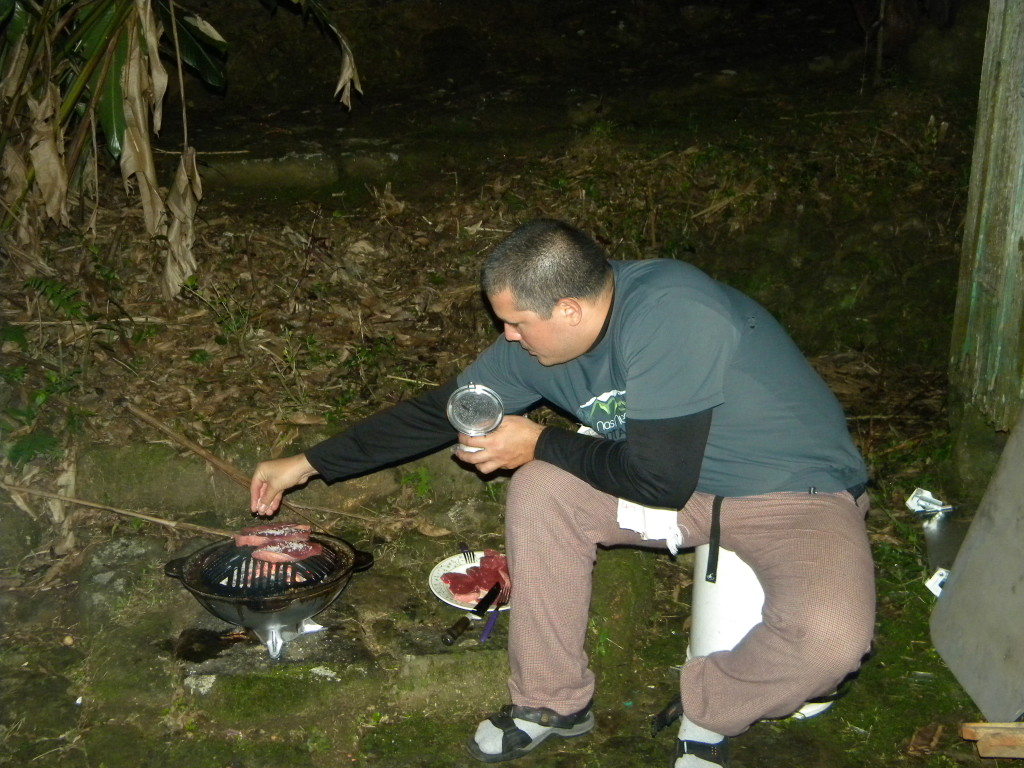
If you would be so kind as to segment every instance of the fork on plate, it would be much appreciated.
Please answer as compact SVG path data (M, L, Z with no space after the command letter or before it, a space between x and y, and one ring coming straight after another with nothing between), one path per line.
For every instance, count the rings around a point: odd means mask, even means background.
M460 552L461 552L466 563L475 565L477 558L475 551L471 550L467 544L461 541L458 545Z
M491 614L488 618L481 634L479 642L485 642L490 635L498 619L500 608L508 603L511 595L511 584L507 582L503 584L494 603Z

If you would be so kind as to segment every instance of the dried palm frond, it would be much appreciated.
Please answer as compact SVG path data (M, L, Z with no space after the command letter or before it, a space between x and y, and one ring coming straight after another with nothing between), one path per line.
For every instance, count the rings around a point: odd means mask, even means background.
M165 296L174 296L194 269L191 227L202 193L193 152L186 148L169 198L162 196L149 137L160 129L168 75L159 55L171 47L175 59L188 65L213 87L224 86L224 53L227 44L211 25L173 0L0 0L0 247L17 270L28 274L40 270L42 229L47 220L69 227L69 200L90 186L96 163L97 134L101 135L109 155L118 161L126 189L138 195L147 234L168 238L168 257L162 284ZM343 63L334 96L350 107L352 89L361 90L349 45L318 0L293 0L340 48ZM163 45L166 37L173 38L174 46Z
M182 154L176 175L167 197L168 224L166 235L168 250L161 286L164 296L170 298L178 295L186 280L194 274L197 264L193 252L195 215L203 194L201 181L196 164L196 153L194 148L188 147Z

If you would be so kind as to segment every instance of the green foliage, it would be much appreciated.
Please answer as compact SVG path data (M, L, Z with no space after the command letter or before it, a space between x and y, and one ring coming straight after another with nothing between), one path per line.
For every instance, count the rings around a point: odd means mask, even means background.
M77 370L60 370L29 362L0 367L0 381L9 386L9 396L0 412L0 428L12 435L5 447L7 459L15 464L24 464L38 457L56 457L62 452L62 442L58 435L75 431L81 424L80 414L69 410L61 396L73 392L79 385L81 373ZM77 292L52 279L37 278L29 282L62 316L74 319L83 319L85 304L77 297ZM1 326L0 340L17 343L23 352L29 352L30 348L25 332L20 326Z
M9 384L16 384L24 381L27 371L27 367L23 365L21 366L14 366L0 369L0 380Z
M343 368L359 373L361 377L365 379L368 370L376 368L384 364L395 355L397 348L396 342L393 336L385 336L365 341L350 350L350 354L343 364Z
M225 59L228 47L227 42L199 17L176 6L175 11L175 20L177 24L177 41L183 62L194 71L210 86L219 89L226 86ZM170 3L161 1L157 7L157 12L165 28L171 28Z
M609 654L611 650L608 630L606 626L607 619L591 617L588 621L588 637L590 645L590 656L597 658L603 657Z
M496 503L500 503L504 501L505 493L507 486L503 483L488 482L484 484L483 489L484 496L489 500Z
M81 9L79 14L80 36L76 45L80 58L81 75L88 75L83 85L73 84L62 105L62 112L71 115L77 112L79 94L83 98L92 93L95 100L97 116L111 155L118 159L121 155L126 126L125 101L122 79L117 75L124 71L129 57L129 35L132 31L127 21L129 8L123 1L118 8L113 2L101 2Z
M126 98L124 73L132 59L132 38L145 33L146 19L134 0L54 0L40 8L25 0L4 0L0 16L14 16L0 43L0 65L5 74L18 78L18 88L3 127L3 143L13 139L13 133L26 116L28 99L38 99L46 85L57 85L60 97L58 116L60 130L73 137L74 145L87 130L95 113L113 158L120 158L126 126ZM156 0L154 4L168 36L175 29L184 61L212 86L224 85L224 42L205 22L176 4L173 20L170 0ZM28 58L20 68L14 68L18 51L27 51ZM44 37L54 43L51 50L37 44L37 40ZM159 53L143 49L145 56Z
M354 415L351 410L351 405L356 398L354 392L346 392L335 397L331 405L331 408L326 415L327 424L334 428L339 428L351 423Z
M76 320L86 320L88 305L81 298L78 289L52 278L40 276L29 278L25 283L25 289L34 291L47 300L51 306L67 319Z
M48 370L44 375L43 383L33 388L24 388L23 398L20 403L8 405L2 413L8 422L24 426L31 426L38 420L47 404L53 397L70 392L77 386L77 374L61 374ZM0 369L0 376L4 381L22 383L26 381L27 369L23 366Z
M61 454L60 440L49 430L42 429L17 438L7 451L7 459L16 465L24 464L38 457L57 457Z
M609 120L599 120L590 126L589 132L592 136L609 138L613 136L617 129L617 124Z
M310 753L329 753L333 747L333 743L329 734L316 727L310 727L306 732L305 744Z
M430 470L422 466L402 476L401 481L401 485L412 489L417 497L421 499L429 499L433 494L433 479Z
M213 313L217 325L222 332L213 338L217 344L225 345L233 341L240 342L249 328L253 309L251 302L232 295L223 295L215 288L209 293L201 292L195 279L190 279L183 287L183 294L203 305Z
M28 343L24 328L20 326L6 325L0 325L0 343L5 342L12 342L17 344L22 351L27 351L28 347Z

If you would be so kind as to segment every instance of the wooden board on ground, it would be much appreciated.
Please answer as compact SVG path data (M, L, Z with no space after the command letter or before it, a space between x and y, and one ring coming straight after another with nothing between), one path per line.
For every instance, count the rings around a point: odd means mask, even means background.
M1024 539L1024 427L1023 415L1010 437L997 468L971 524L931 616L931 635L935 648L989 722L996 723L1016 722L1024 712L1024 561L1021 555L1021 543Z
M1024 723L964 723L961 727L961 735L966 740L976 741L979 756L987 758L1024 758Z

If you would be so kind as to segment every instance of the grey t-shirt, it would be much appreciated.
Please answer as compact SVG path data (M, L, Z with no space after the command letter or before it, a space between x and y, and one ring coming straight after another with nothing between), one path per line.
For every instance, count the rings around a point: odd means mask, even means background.
M697 490L721 496L741 496L778 491L839 491L866 481L865 464L850 438L841 406L780 325L763 307L738 291L716 281L692 265L671 259L612 263L615 280L615 299L607 331L594 349L567 363L544 367L517 344L500 338L459 376L459 383L480 382L498 391L508 413L522 413L545 400L610 440L625 439L629 421L675 418L714 408Z

